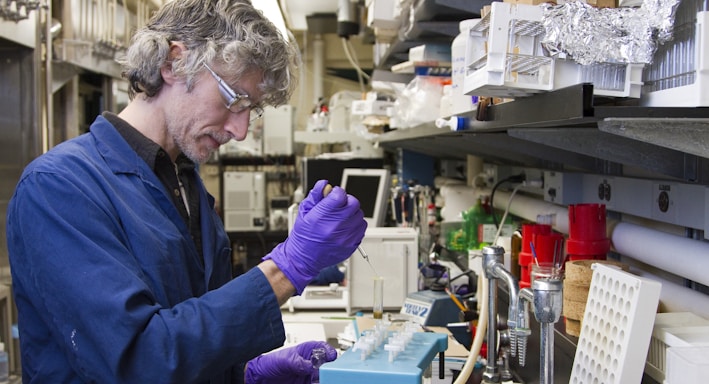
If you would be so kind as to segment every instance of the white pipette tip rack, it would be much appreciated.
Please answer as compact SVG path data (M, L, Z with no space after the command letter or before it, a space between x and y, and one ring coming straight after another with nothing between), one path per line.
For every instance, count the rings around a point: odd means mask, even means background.
M614 384L637 383L641 381L659 299L661 286L659 282L639 277L612 266L597 263L592 265L593 274L582 325L569 384L595 383Z

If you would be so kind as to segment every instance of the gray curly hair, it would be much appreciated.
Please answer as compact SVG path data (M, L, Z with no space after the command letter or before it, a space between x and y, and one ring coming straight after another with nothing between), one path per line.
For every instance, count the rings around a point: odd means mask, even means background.
M298 62L297 50L260 11L254 8L249 0L173 0L162 6L143 28L136 31L124 58L118 60L123 66L123 77L129 81L131 99L140 92L151 98L158 93L164 83L159 68L169 61L170 43L176 41L183 42L188 52L170 63L174 72L185 77L189 90L194 86L195 76L204 69L202 65L215 63L230 72L226 77L236 82L244 75L256 71L263 72L263 80L259 86L263 95L262 104L276 106L287 103L298 81L295 75Z

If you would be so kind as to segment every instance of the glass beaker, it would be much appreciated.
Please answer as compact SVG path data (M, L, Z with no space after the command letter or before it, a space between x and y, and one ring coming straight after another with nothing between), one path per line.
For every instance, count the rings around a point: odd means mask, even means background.
M546 279L563 280L564 275L564 271L562 270L560 265L548 262L544 262L540 263L531 263L530 282L530 286L537 279Z
M384 306L383 300L384 292L384 278L381 276L374 276L373 297L373 319L382 319Z

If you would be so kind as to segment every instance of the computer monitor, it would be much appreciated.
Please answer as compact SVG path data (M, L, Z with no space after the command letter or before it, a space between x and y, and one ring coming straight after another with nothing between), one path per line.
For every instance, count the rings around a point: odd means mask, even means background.
M384 225L387 204L390 194L390 172L385 169L347 168L343 170L341 185L347 192L355 197L359 200L365 219L370 227L380 227Z
M381 158L356 158L346 159L314 158L303 158L302 163L301 184L302 190L305 195L312 189L318 180L325 179L333 186L341 186L342 176L344 169L349 168L384 168L384 160Z

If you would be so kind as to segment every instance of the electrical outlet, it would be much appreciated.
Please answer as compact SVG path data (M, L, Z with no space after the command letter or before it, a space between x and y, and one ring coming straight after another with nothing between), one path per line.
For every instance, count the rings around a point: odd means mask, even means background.
M705 225L705 216L703 211L697 207L705 205L706 197L706 187L692 184L671 183L662 181L654 181L652 187L653 199L652 214L652 218L658 220L690 228L704 229Z
M605 175L597 175L579 174L581 181L577 183L581 184L582 193L581 202L586 203L604 204L608 209L615 205L616 205L617 195L614 194L617 192L616 184L616 180L614 177Z
M485 184L490 188L495 185L498 180L498 166L490 164L484 164L483 167L482 177Z
M653 182L652 188L653 203L651 213L652 218L668 222L672 222L676 221L677 208L674 208L676 195L679 194L679 185L675 183L661 182Z
M615 182L614 178L610 177L601 176L598 180L595 186L595 190L596 200L595 202L605 204L607 208L612 208L615 204L613 197L614 197L615 187L614 189ZM593 185L590 186L593 188Z
M582 192L582 175L575 173L566 173L551 171L546 171L543 176L544 184L544 200L553 203L566 205L579 203L583 201Z

